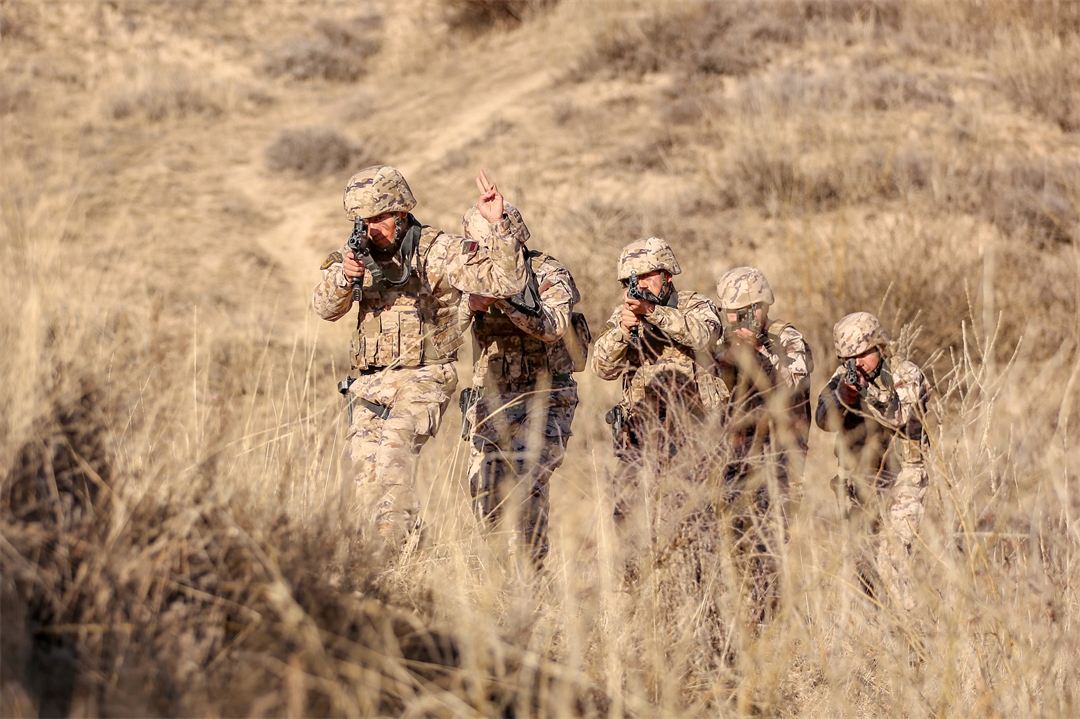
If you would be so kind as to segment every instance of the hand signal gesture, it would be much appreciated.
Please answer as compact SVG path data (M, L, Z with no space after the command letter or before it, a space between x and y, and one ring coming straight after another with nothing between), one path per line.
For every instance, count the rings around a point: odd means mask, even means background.
M482 216L491 224L496 224L501 221L504 213L504 200L496 185L488 180L482 169L476 177L476 183L480 193L477 206Z

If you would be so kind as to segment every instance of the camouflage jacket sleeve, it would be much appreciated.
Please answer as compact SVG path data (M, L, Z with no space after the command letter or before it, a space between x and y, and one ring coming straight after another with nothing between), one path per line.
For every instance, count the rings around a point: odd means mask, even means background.
M343 273L342 257L347 248L342 249L331 253L321 266L322 278L313 293L312 306L316 313L324 319L334 321L345 315L351 307L353 300L352 283Z
M594 373L604 380L611 380L618 379L624 371L633 368L627 357L627 351L629 347L630 337L621 327L621 319L622 305L618 305L594 342L590 363Z
M721 332L721 322L711 301L702 295L690 292L680 293L678 307L656 305L646 321L663 331L672 340L695 351L707 350L716 344Z
M463 292L491 298L504 298L513 297L524 289L526 281L525 259L517 239L511 232L509 222L505 217L499 224L489 226L489 232L483 237L471 241L455 234L441 233L433 243L425 259L425 271L433 288L446 284Z
M923 430L923 419L930 394L930 386L921 370L913 363L909 361L896 362L892 369L894 389L898 398L898 406L894 420L895 426L900 433L910 439L921 439Z
M796 393L804 392L809 393L810 387L810 376L814 367L812 352L801 333L792 326L788 325L779 333L780 343L782 350L786 355L786 361L773 363L778 369L780 377L790 390Z
M572 308L581 298L569 272L559 263L552 258L545 256L535 269L540 291L541 314L535 317L521 311L505 300L499 300L496 305L520 330L548 344L559 341L565 334L570 324Z

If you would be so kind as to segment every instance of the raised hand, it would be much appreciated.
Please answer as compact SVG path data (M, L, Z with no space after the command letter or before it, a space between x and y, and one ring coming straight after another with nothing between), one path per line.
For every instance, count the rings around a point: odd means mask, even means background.
M501 221L504 213L504 200L496 185L488 180L482 169L476 177L476 183L480 193L477 205L479 212L490 224L496 224Z

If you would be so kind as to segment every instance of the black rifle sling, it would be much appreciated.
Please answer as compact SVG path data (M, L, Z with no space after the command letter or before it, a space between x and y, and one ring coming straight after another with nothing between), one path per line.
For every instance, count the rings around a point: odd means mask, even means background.
M539 283L530 260L541 253L528 250L522 245L522 251L525 262L525 267L527 279L526 285L523 291L517 295L507 300L514 308L532 317L539 317L542 313L540 298Z

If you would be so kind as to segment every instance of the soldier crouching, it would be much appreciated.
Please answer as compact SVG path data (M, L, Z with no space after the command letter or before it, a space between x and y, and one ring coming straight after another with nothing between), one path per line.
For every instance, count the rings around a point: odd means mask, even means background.
M391 166L374 166L358 171L348 182L344 197L345 214L354 222L354 233L346 247L332 253L322 265L323 278L314 290L313 307L322 318L333 321L345 316L354 303L358 305L357 327L352 343L352 369L359 377L345 386L352 408L348 444L363 502L371 507L374 526L390 547L398 550L418 524L420 505L414 489L414 476L420 449L436 431L458 380L453 363L463 339L457 308L463 292L492 297L511 297L522 291L526 277L520 248L503 213L503 197L481 172L476 181L480 191L479 212L491 224L482 241L449 234L419 223L410 212L417 203L403 176Z
M819 396L814 420L821 429L837 433L835 447L839 468L837 488L847 516L876 539L876 568L887 592L906 610L915 607L909 555L923 515L923 499L929 482L923 459L924 432L923 421L931 388L916 364L889 355L890 337L876 317L861 311L842 318L834 327L834 344L840 364ZM858 568L866 590L873 595L877 590L874 573L864 566Z
M709 352L720 334L720 321L709 299L695 292L676 290L671 278L682 271L668 243L656 237L633 242L623 249L617 267L618 280L624 284L623 302L615 309L595 343L591 364L595 373L603 380L622 380L623 399L608 415L608 424L612 424L615 452L619 465L615 479L615 517L620 520L641 500L640 473L645 464L654 464L658 472L667 468L683 446L691 430L719 400L715 392Z
M511 553L521 544L536 567L541 566L548 552L549 479L563 461L578 400L577 384L572 374L584 368L589 337L585 318L572 310L581 297L568 270L552 256L525 247L530 234L518 210L506 204L506 214L526 260L527 283L524 292L512 298L495 300L472 295L460 305L472 327L474 342L474 386L463 403L471 448L469 479L475 512L489 529L508 519L512 526ZM463 217L464 234L471 239L489 228L474 206Z

